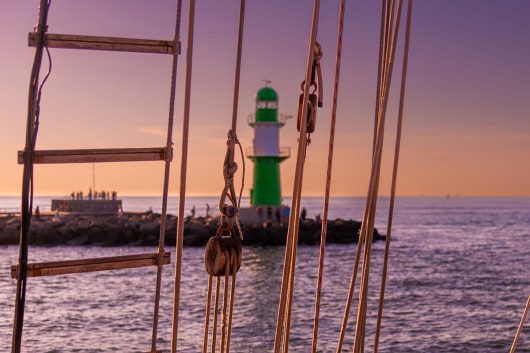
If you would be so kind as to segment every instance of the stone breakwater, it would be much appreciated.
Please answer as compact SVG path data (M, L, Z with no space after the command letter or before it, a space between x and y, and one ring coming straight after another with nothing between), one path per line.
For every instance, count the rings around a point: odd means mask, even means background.
M160 215L153 213L124 213L120 216L108 215L95 215L65 214L57 218L51 215L33 219L30 232L30 244L46 246L63 245L70 245L74 246L85 245L118 246L126 245L137 246L157 246L160 226ZM243 245L285 245L287 230L287 224L281 224L271 222L261 225L243 225L244 238ZM210 237L215 234L219 223L219 218L188 218L185 223L184 246L204 246ZM337 219L328 222L327 243L350 243L357 242L360 225L358 221ZM20 229L20 217L13 215L0 215L0 245L18 244ZM310 245L319 244L321 224L313 220L306 220L301 222L299 229L299 243ZM176 217L168 214L166 224L166 235L165 244L174 246L176 235ZM386 239L374 229L374 241Z

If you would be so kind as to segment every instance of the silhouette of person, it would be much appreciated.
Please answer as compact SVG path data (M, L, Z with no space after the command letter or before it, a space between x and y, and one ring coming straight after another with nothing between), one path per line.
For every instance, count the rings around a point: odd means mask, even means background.
M210 208L210 206L207 202L206 205L206 218L210 217L209 216Z
M304 222L306 219L307 215L307 211L305 207L303 207L301 211L301 218Z
M267 221L272 221L272 208L273 207L269 206L267 208Z
M276 221L279 223L281 223L281 207L277 207L275 211Z
M191 217L194 218L195 218L196 210L195 206L193 205L191 209Z

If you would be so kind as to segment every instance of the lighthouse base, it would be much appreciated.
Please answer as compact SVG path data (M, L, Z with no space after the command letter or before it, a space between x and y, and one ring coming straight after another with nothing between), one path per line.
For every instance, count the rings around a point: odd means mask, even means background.
M288 223L289 216L288 207L282 206L271 206L269 211L269 206L259 206L255 207L243 207L239 209L239 217L241 224L246 225L258 225L266 223L284 224Z

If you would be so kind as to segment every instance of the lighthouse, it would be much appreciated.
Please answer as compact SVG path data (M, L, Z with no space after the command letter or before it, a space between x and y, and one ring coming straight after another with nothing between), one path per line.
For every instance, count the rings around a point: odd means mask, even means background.
M250 198L251 206L255 207L260 206L281 206L280 162L290 157L290 151L289 147L280 147L279 142L279 129L285 125L286 116L278 114L278 96L275 90L267 86L260 89L257 93L255 99L256 108L255 113L250 115L248 119L248 123L254 130L254 137L252 146L247 148L246 155L254 163L253 185L250 191Z

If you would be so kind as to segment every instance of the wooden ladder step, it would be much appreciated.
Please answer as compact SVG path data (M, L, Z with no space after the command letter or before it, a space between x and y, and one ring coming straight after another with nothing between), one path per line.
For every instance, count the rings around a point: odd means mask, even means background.
M32 263L28 264L27 275L29 277L49 276L110 270L114 270L152 266L157 266L158 260L158 253L148 253L142 254L83 259L49 262ZM162 264L166 265L170 263L170 252L164 252L162 259ZM18 274L18 265L11 265L11 278L17 278Z
M46 33L45 36L45 44L51 48L78 49L101 50L111 51L132 52L167 54L180 54L180 43L166 40L155 40L127 38L78 35L58 34ZM28 36L28 46L36 46L36 33L30 32Z
M165 147L157 147L155 148L123 148L101 149L83 149L61 150L40 150L34 151L33 163L38 164L80 163L124 162L149 161L172 161L172 149L167 150ZM25 159L25 151L18 151L18 164L23 164Z

